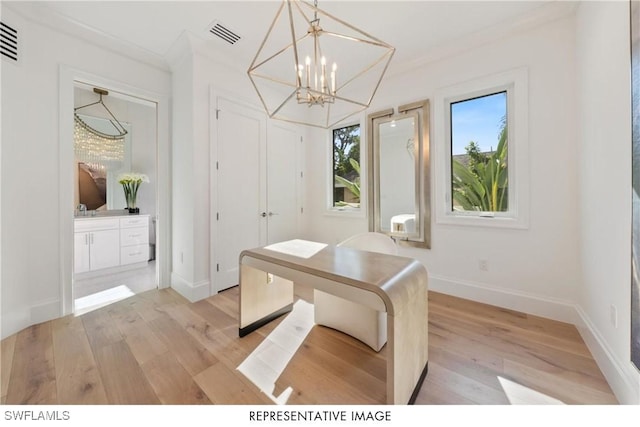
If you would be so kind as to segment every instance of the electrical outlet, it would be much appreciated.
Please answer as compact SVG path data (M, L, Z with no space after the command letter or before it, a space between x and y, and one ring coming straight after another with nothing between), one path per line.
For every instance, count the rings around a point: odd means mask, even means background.
M611 304L610 307L610 320L614 328L617 328L618 324L618 320L617 307L613 304Z
M488 261L483 259L482 259L478 261L478 264L479 270L484 271L488 271Z

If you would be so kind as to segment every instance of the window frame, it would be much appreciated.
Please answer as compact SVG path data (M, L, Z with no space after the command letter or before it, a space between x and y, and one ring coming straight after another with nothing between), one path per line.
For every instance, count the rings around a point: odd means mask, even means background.
M325 157L327 160L327 165L326 170L327 174L326 185L326 204L325 215L334 216L342 216L365 217L367 204L366 193L361 191L366 188L366 169L367 165L364 164L363 160L367 159L366 150L366 144L362 144L365 137L365 130L361 120L355 120L337 124L327 129L327 153ZM338 207L334 206L334 172L334 153L333 136L334 130L358 125L360 132L360 156L359 160L360 170L360 186L361 190L360 201L360 206L357 208L347 206L343 207Z
M436 176L440 179L436 179L436 223L442 224L513 228L528 228L529 224L528 116L528 74L526 68L519 69L477 79L439 90L435 96L434 120L436 136ZM509 203L508 210L503 212L455 211L452 207L452 179L451 104L494 94L501 92L507 92L508 170L509 187L508 191Z

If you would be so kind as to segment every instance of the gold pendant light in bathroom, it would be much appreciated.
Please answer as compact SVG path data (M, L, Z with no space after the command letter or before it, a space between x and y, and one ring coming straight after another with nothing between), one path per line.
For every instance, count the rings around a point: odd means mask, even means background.
M103 96L108 95L108 91L94 87L93 91L100 96L98 101L74 108L74 148L76 159L95 168L107 170L116 170L121 168L124 157L124 138L127 133L127 131L106 106L103 101ZM77 110L100 104L107 112L110 118L109 120L115 129L115 133L111 134L103 132L92 127L78 115Z

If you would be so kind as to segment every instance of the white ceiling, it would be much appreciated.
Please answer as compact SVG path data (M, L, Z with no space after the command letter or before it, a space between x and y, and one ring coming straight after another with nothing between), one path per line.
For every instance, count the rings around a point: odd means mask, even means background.
M249 65L262 41L281 2L272 0L252 1L236 0L232 1L56 1L36 2L37 6L74 21L85 29L89 28L115 39L134 45L159 58L165 58L176 40L185 31L210 43L213 50L219 50L243 68ZM354 1L318 0L318 7L337 17L394 46L396 50L392 65L407 64L426 57L444 46L486 34L489 29L498 35L500 29L531 22L533 16L550 16L548 12L563 2L552 0L529 1L523 0L499 1ZM216 20L242 36L242 40L231 47L208 33L209 25Z

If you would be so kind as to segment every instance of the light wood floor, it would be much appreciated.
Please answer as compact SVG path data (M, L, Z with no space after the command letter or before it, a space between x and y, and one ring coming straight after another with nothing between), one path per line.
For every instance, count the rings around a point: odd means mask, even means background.
M170 289L149 291L78 317L70 316L30 327L1 342L1 404L273 404L272 400L236 368L266 340L270 333L281 335L288 332L277 328L286 315L240 340L237 333L238 291L235 287L202 301L190 303ZM429 301L429 371L415 403L420 404L499 404L522 403L615 404L616 399L574 326L430 292ZM358 341L331 329L314 326L269 391L277 396L289 387L293 390L287 404L379 404L385 401L385 348L377 354ZM279 364L278 360L260 360L270 369Z

